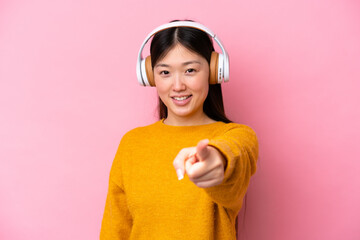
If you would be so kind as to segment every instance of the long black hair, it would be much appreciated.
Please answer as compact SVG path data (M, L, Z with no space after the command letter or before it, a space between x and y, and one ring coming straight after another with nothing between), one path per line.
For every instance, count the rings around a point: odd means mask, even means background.
M154 35L151 43L150 50L152 67L153 69L157 62L161 59L178 43L190 50L204 57L210 65L211 54L214 50L212 40L208 34L204 31L189 27L172 27L159 32ZM225 116L221 86L220 84L210 84L208 94L203 106L204 113L210 118L216 121L221 121L227 123L232 122ZM168 111L166 106L159 97L159 119L167 118Z

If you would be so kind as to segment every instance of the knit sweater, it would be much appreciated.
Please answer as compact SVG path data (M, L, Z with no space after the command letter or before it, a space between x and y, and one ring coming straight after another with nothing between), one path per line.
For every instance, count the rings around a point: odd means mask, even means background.
M110 172L109 186L100 235L100 240L134 239L138 240L185 239L207 239L231 240L236 239L235 226L235 220L239 211L251 177L256 172L256 163L258 155L258 143L254 131L248 126L232 123L215 122L210 124L194 126L169 126L159 121L148 126L136 128L125 134L121 141ZM219 185L207 188L199 188L185 175L184 179L179 181L172 163L177 154L182 148L196 146L199 141L206 138L210 140L209 145L214 147L220 151L227 161L223 182Z

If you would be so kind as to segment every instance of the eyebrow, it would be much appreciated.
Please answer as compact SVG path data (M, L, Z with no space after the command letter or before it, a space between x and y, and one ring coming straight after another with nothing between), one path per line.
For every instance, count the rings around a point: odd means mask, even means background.
M184 66L192 64L200 64L201 66L201 62L194 60L195 61L190 61L182 63L183 67ZM156 64L154 68L159 67L170 67L169 65L162 63L158 63L160 64Z

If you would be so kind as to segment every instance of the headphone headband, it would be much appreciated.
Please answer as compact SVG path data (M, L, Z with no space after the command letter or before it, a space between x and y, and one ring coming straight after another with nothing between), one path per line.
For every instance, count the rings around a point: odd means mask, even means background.
M222 73L218 73L220 74L218 82L219 83L223 82L221 81L227 82L229 79L229 58L227 53L221 42L213 32L209 29L203 25L196 22L186 21L177 21L175 22L167 23L160 26L156 28L151 32L148 35L145 39L140 48L138 55L137 65L136 68L138 81L141 85L145 86L149 86L150 85L148 81L142 77L141 71L142 65L145 63L142 63L143 58L142 57L142 52L146 44L152 36L159 32L169 28L178 27L189 27L198 29L206 33L210 36L216 41L222 52L224 64L224 68Z

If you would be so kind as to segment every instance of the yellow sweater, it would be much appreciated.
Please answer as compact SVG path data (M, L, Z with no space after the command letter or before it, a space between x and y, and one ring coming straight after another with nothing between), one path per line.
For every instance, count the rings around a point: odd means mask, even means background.
M234 123L227 124L220 122L197 126L169 126L160 121L148 126L134 129L125 134L121 141L112 166L110 174L109 187L100 235L100 240L133 239L137 240L186 239L206 240L217 239L222 240L235 239L235 219L242 205L242 201L247 189L250 178L256 171L256 163L258 155L258 143L255 133L250 127ZM172 163L175 157L182 148L196 146L199 141L206 138L210 139L209 145L214 146L223 153L227 160L227 164L223 183L217 186L206 188L199 188L186 177L179 181Z

